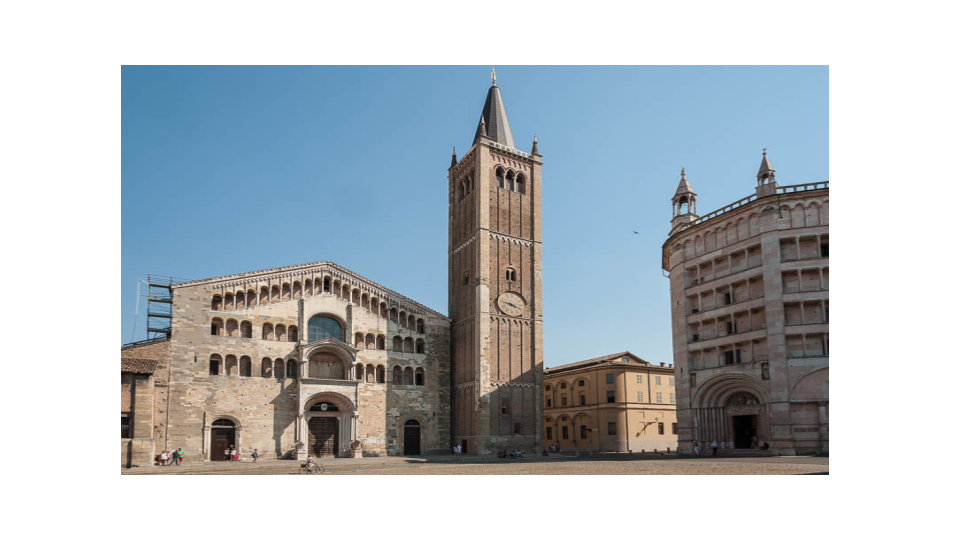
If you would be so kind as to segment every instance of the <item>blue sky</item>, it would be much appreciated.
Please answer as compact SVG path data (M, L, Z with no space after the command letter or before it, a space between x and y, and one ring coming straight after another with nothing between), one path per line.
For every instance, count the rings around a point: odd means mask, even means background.
M452 145L462 154L469 149L490 80L490 66L456 67L126 67L122 69L122 237L121 342L145 338L144 306L135 322L137 279L153 273L194 279L330 259L443 313L447 313L447 170ZM541 67L499 66L497 76L517 146L528 152L535 132L543 159L543 199L545 362L547 367L627 350L651 362L672 362L668 280L660 272L660 248L669 229L670 203L682 165L698 196L698 209L702 215L752 193L762 148L767 148L781 186L828 180L828 71L826 67Z

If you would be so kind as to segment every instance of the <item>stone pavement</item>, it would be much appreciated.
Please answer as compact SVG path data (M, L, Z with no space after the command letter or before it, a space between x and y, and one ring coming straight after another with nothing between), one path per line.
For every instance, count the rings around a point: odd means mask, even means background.
M495 475L508 474L539 475L684 474L761 475L796 474L829 474L829 457L773 457L769 456L737 457L684 456L643 454L606 454L590 456L534 456L511 460L488 457L464 456L458 459L451 456L365 458L361 460L327 458L319 461L326 469L325 474L348 475L406 474L421 475ZM298 474L299 462L290 460L230 463L226 462L191 463L187 460L183 466L152 467L121 469L121 474L130 475L175 474L180 475L273 475Z

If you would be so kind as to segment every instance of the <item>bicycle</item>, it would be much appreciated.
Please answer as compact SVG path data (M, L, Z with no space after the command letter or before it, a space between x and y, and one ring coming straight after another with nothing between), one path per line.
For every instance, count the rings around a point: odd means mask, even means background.
M302 463L299 469L299 474L320 474L324 473L325 469L324 467L318 464L314 464Z

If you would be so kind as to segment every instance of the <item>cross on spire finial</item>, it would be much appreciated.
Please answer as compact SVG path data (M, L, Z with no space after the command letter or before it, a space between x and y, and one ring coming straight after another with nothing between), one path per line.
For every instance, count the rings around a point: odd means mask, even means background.
M496 77L495 70L496 69L492 68L491 75L492 81L492 85L495 86L496 86Z

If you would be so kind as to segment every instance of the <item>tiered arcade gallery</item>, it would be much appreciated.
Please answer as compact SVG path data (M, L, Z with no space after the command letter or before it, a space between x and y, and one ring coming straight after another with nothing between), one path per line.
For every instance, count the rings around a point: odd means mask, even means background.
M669 239L663 244L663 269L669 272L674 359L677 378L677 406L680 451L691 452L695 442L703 448L716 441L722 452L763 448L785 455L829 450L828 396L829 342L829 191L827 182L779 186L765 151L757 177L756 193L703 216L696 215L696 195L683 170L673 202L674 214Z

